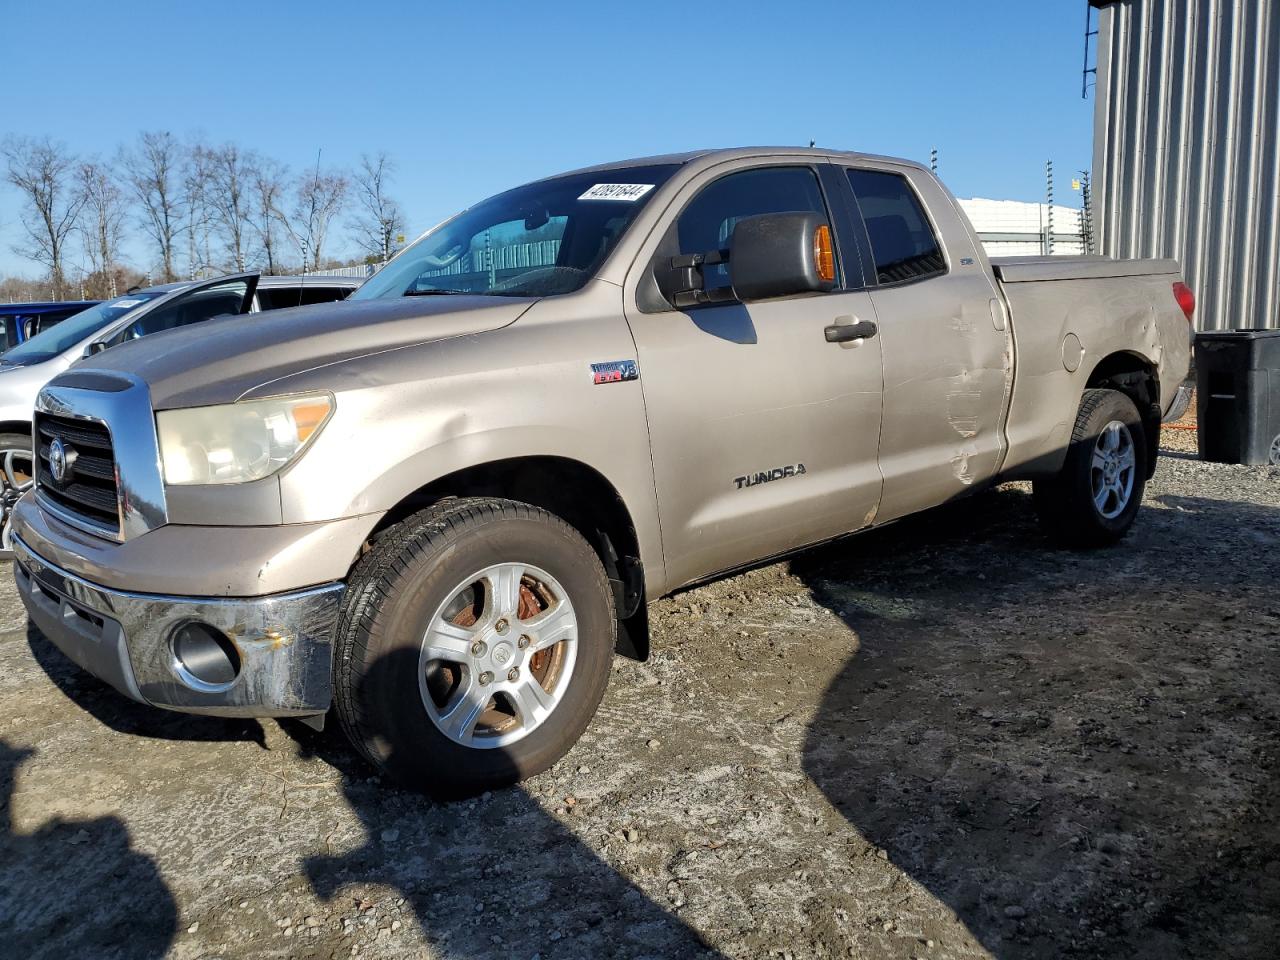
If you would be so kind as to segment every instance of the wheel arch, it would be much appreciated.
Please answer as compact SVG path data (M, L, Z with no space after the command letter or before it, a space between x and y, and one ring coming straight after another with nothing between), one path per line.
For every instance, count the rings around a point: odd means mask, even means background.
M17 448L6 448L6 455L0 459L0 505L0 559L9 559L13 556L10 550L10 513L23 488L13 485L24 481L18 474L19 465L8 455L8 451ZM33 424L29 421L0 420L0 435L11 434L28 438L27 448L32 446L30 439L32 435ZM15 472L11 479L10 471L12 466ZM35 470L32 464L31 475L34 476Z
M438 477L407 494L386 513L370 533L371 540L396 523L433 504L450 497L479 496L506 498L539 507L563 519L578 531L598 554L612 587L619 626L617 651L636 660L648 659L649 647L644 571L636 526L630 511L615 486L596 469L581 461L561 456L539 455L512 457L464 467Z
M1085 383L1085 389L1095 388L1114 389L1130 397L1139 411L1143 426L1146 461L1144 465L1146 480L1153 476L1158 455L1162 413L1160 405L1161 392L1157 365L1147 357L1133 351L1117 351L1102 358L1094 367Z

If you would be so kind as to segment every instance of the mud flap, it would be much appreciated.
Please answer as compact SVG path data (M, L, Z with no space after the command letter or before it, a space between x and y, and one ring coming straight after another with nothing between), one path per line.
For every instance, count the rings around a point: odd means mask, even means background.
M649 622L647 610L647 604L641 603L635 613L628 617L617 621L617 631L616 652L621 655L640 662L648 660L650 649Z

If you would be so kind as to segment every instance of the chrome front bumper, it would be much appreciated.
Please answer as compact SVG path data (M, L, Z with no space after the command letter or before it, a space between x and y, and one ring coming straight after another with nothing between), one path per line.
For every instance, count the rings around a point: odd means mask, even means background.
M194 598L127 593L97 585L64 570L38 556L24 540L14 536L15 579L28 614L40 631L75 663L137 701L182 712L228 716L305 716L323 713L330 706L333 634L345 586L339 582L295 592L252 598ZM220 684L202 684L184 669L172 647L172 635L183 625L195 623L222 632L235 650L240 665L233 680Z

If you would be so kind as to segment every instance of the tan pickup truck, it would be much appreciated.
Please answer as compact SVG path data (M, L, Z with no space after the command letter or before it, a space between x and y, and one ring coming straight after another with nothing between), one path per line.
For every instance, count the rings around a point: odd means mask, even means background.
M614 651L647 656L646 602L701 579L900 518L1009 479L1029 478L1050 534L1071 546L1108 545L1130 528L1156 461L1158 431L1188 371L1193 298L1172 261L1047 258L989 261L952 196L926 168L901 160L819 150L757 148L692 153L603 165L526 184L475 205L421 237L342 303L211 322L124 345L74 366L42 390L34 422L38 482L13 511L16 580L32 620L65 654L127 695L162 708L217 715L322 717L332 707L358 749L402 781L441 794L467 793L518 780L554 764L586 729L605 689Z

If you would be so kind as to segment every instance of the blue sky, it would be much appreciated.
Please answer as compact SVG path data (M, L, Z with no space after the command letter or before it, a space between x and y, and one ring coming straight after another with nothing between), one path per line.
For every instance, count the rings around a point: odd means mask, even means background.
M353 165L361 153L387 149L401 166L394 188L415 233L477 199L524 180L599 161L707 146L808 143L927 160L932 146L940 150L940 173L958 195L1037 200L1043 197L1045 159L1054 159L1061 200L1075 204L1068 181L1091 161L1092 101L1079 98L1084 6L1077 0L1044 0L766 3L740 0L724 3L450 2L309 3L227 0L206 4L0 1L0 134L49 135L80 153L109 157L140 130L162 129L216 143L232 140L304 170L322 148L324 165ZM20 237L17 195L0 185L0 273L37 273L10 251ZM126 250L136 266L146 266L137 241Z

